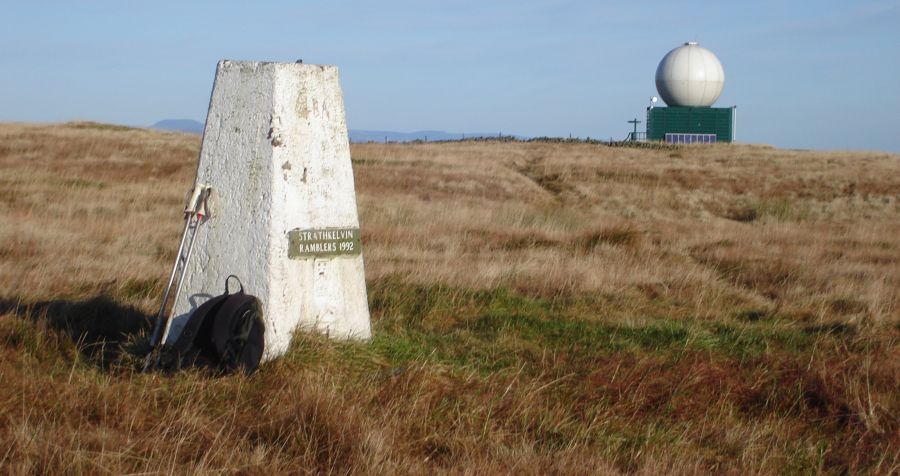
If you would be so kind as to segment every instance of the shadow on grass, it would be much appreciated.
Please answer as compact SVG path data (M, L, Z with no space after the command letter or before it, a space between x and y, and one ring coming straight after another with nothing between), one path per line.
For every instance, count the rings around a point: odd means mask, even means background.
M102 368L108 368L111 364L141 356L145 347L143 336L147 335L152 325L152 317L135 307L119 303L105 295L99 295L82 301L54 300L25 303L9 299L0 299L0 314L14 314L35 324L44 325L64 336L68 337L84 356L92 363Z

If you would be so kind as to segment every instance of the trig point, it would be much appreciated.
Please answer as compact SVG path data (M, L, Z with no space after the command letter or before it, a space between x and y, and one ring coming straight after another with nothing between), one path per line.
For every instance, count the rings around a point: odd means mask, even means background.
M222 292L226 277L236 274L246 291L261 299L265 324L265 361L286 352L293 332L298 329L317 330L333 337L369 339L370 329L358 217L344 108L337 67L310 64L228 61L218 63L195 181L211 187L210 219L197 230L195 248L174 306L173 319L165 341L174 342L192 310Z

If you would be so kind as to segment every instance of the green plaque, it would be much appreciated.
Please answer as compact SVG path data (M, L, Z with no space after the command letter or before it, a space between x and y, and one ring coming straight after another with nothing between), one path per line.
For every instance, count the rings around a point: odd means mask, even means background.
M322 229L295 229L288 232L288 259L299 259L321 257L330 257L348 255L353 256L361 254L360 232L358 228L326 228Z

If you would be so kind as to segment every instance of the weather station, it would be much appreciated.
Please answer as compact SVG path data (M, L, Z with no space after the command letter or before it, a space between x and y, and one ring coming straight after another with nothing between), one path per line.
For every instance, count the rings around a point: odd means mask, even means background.
M646 130L646 140L670 143L696 143L733 142L735 135L735 121L736 107L712 107L723 91L725 75L723 67L714 53L695 42L687 42L667 53L659 63L655 78L656 87L659 95L668 107L656 107L659 98L653 96L647 109Z

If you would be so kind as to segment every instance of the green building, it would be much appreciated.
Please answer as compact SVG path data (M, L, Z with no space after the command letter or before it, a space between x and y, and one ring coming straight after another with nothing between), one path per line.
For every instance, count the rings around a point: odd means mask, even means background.
M734 138L735 108L691 107L676 106L678 107L650 107L647 111L647 140L654 141L662 141L670 143L687 143L732 142Z

